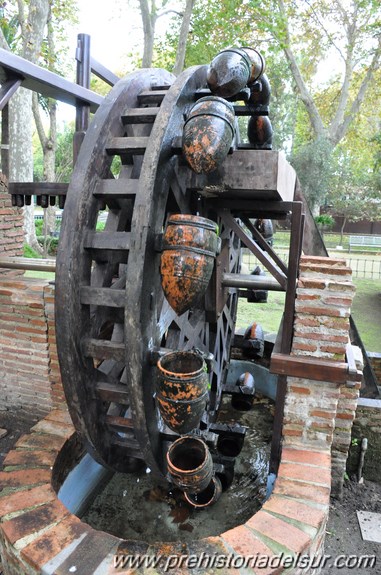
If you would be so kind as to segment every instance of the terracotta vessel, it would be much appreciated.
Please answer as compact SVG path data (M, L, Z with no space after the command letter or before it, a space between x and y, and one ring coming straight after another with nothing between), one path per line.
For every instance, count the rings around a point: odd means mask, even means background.
M182 143L183 156L193 171L199 174L212 172L220 166L229 152L235 133L235 115L233 106L228 102L222 98L214 96L206 96L197 101L191 110L184 125Z
M186 493L199 493L206 489L212 480L213 472L213 463L211 455L207 446L200 438L191 436L186 436L178 439L171 445L167 453L167 465L168 471L171 481Z
M221 495L222 491L222 485L220 479L216 476L214 476L207 487L202 492L196 493L185 493L185 498L193 507L201 509L212 505L218 501Z
M271 123L268 116L251 116L249 120L247 129L249 142L254 145L259 149L265 148L270 149L272 148L272 141L273 131Z
M158 391L163 397L167 397L178 400L191 400L201 396L208 390L208 380L206 364L200 354L194 351L179 351L169 353L160 358L157 364L159 372L158 387Z
M178 315L182 314L198 302L205 293L213 271L214 261L218 246L217 225L211 220L199 216L176 214L169 218L163 241L163 248L160 268L163 291L168 302Z
M265 70L265 60L261 53L257 50L253 48L249 47L242 47L241 49L248 55L251 63L251 73L248 82L247 82L249 86L255 82L261 77Z
M213 59L208 68L207 75L207 80L208 86L212 93L223 98L228 98L236 95L247 85L252 73L252 63L250 57L246 51L240 48L233 47L222 51Z
M156 398L160 413L165 424L172 430L180 434L188 433L199 425L200 421L205 410L208 400L208 393L207 390L204 394L194 399L188 400L178 400L163 396L159 392L156 394Z
M254 399L255 385L254 377L248 372L241 374L241 375L236 383L237 391L236 393L232 394L231 401L232 407L238 410L242 411L246 411L250 410L253 404Z

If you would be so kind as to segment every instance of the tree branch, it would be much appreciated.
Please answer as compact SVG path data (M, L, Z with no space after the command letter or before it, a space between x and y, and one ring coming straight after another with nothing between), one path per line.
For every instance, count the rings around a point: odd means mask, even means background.
M39 105L38 100L38 96L36 92L33 92L32 97L32 109L35 123L40 142L43 149L46 145L48 139L46 135L41 117Z
M373 77L376 70L380 67L381 55L381 36L379 36L378 45L376 49L371 63L355 97L348 114L344 117L341 123L336 128L335 132L330 131L330 139L335 146L345 135L351 123L358 112L364 100L367 89Z
M286 43L283 49L287 59L291 71L300 94L301 99L306 107L311 123L313 129L317 137L324 136L326 133L326 129L321 118L318 110L303 79L295 57L291 47L291 42L288 21L283 0L276 0L284 23L286 35Z

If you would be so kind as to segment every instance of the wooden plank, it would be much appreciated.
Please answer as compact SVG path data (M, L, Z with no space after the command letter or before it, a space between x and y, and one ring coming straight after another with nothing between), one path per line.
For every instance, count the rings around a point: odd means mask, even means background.
M106 415L106 424L111 427L117 431L125 433L132 432L134 431L134 427L133 420L129 418L119 417L121 416Z
M135 124L144 123L153 123L155 120L159 111L159 107L149 107L145 108L133 108L128 110L122 117L122 121L123 125Z
M12 257L0 257L0 268L12 269L33 270L40 271L55 272L56 266L55 260L39 259L34 258Z
M4 49L0 49L0 84L8 79L9 73L18 75L23 77L22 87L38 92L44 96L76 106L79 100L89 105L91 112L95 112L102 101L103 97L96 93L67 80L59 75L38 66Z
M162 89L160 90L156 90L142 91L138 96L138 100L140 104L160 104L167 93L167 89Z
M301 356L292 356L285 354L273 352L271 356L270 373L281 375L296 377L301 377L304 379L310 379L316 381L326 381L335 383L344 384L348 381L361 381L362 375L360 371L356 371L356 374L350 373L348 364L344 362L339 362Z
M125 385L115 384L110 383L103 381L101 381L96 383L96 389L98 394L103 401L115 402L124 405L129 405L130 401L127 387Z
M92 57L90 58L91 65L91 71L98 77L105 82L111 86L114 86L120 79L120 78Z
M131 236L130 232L99 232L89 231L86 235L84 241L84 248L88 249L113 250L121 250L128 251L130 246L130 242Z
M116 447L120 448L119 453L119 457L124 457L128 456L137 458L138 459L144 460L144 456L137 440L130 437L126 437L116 436L111 438L111 442L112 446L116 446Z
M262 250L267 252L273 260L283 272L287 275L288 273L288 269L286 265L278 255L268 243L259 231L255 227L250 219L246 217L243 217L242 220L245 225L259 244Z
M106 150L107 154L111 155L124 154L133 154L140 155L144 154L148 143L149 139L148 137L136 136L138 137L116 137L112 138L106 145Z
M66 196L69 184L68 183L48 182L10 182L9 185L9 193L13 195L17 194L29 196L34 195L38 196L42 195L57 196Z
M99 180L96 185L93 195L97 198L104 199L107 201L107 199L132 199L136 196L136 192L138 185L138 179L123 179L115 179Z
M117 361L125 361L125 343L118 343L107 340L99 340L91 338L87 339L83 340L82 345L83 352L86 357L90 357L101 360L109 359L113 359Z
M80 299L82 304L95 305L113 307L122 308L125 304L125 290L120 289L106 288L101 288L89 286L82 286L80 289Z
M222 210L218 212L226 225L235 232L240 239L252 252L281 285L284 290L287 286L287 278L281 269L270 259L269 255L260 248L246 233L233 217L229 211Z

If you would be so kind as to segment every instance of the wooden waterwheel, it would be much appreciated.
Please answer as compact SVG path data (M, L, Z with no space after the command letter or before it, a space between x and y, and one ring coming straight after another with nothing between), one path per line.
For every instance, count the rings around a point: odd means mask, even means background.
M209 402L201 424L205 429L216 418L227 370L236 314L237 292L227 290L218 312L208 294L198 306L178 317L164 298L160 278L160 240L169 213L197 213L219 222L217 214L206 209L187 185L190 170L182 159L176 144L176 137L181 136L186 110L194 103L196 92L206 86L206 66L190 68L176 79L168 72L157 70L142 70L126 77L114 87L95 115L82 145L67 195L57 262L56 287L56 317L58 349L63 382L68 405L75 426L90 452L101 463L121 472L130 469L131 457L141 457L154 472L163 472L163 438L167 437L155 404L156 361L162 351L196 349L213 354L214 360L210 378ZM238 239L228 227L221 224L222 256L226 272L239 272L240 251ZM98 216L108 207L104 231L97 230ZM112 175L114 157L121 157L121 166L118 178Z

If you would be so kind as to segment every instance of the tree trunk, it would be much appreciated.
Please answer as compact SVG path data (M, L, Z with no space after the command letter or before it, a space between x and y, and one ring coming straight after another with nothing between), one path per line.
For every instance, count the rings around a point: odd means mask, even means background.
M186 4L181 26L176 57L175 66L174 64L173 73L176 75L178 75L183 71L185 59L187 39L189 31L192 13L195 0L186 0Z
M33 182L33 176L32 128L32 92L21 87L15 95L11 98L9 105L10 120L9 125L9 156L10 160L9 167L9 178L10 182ZM25 242L38 252L43 253L38 243L35 232L34 219L34 205L24 207L24 230Z
M347 220L347 219L344 215L340 231L340 244L342 247L343 243L343 240L344 230Z
M156 12L155 3L156 2L152 1L152 11L150 11L148 0L139 0L141 14L142 18L144 37L144 45L142 63L142 68L148 68L152 66L153 52L154 41L154 37L156 18Z

